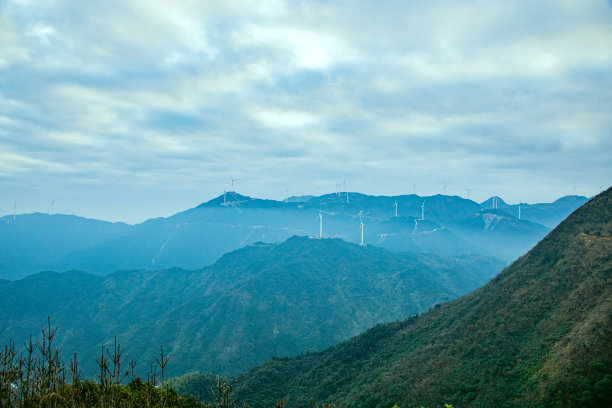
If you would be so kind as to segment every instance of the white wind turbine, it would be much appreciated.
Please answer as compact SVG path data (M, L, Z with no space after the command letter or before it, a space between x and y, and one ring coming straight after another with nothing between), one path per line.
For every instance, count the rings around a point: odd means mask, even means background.
M319 237L321 240L322 236L322 221L323 219L321 210L319 210L319 214L318 218L319 216L320 226Z
M360 223L361 237L361 241L360 245L363 246L364 244L364 225L362 219L362 211L359 212Z
M234 189L234 184L235 182L241 180L239 179L235 179L231 176L230 175L231 181L231 187L232 191L236 191Z
M399 216L398 215L398 204L396 198L394 203L395 211L395 217Z
M423 201L422 206L422 213L421 220L422 220L426 219L424 217L425 211L424 209L425 205L425 201Z

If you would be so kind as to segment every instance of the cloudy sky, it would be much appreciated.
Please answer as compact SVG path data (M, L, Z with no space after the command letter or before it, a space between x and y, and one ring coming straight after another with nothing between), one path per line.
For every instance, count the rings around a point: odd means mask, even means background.
M481 202L495 193L510 203L551 201L566 194L594 195L610 184L612 173L612 0L484 1L193 1L109 0L94 2L42 0L0 0L0 215L16 212L67 212L89 217L135 222L180 211L210 199L231 188L231 177L237 178L236 189L245 195L281 199L287 195L334 193L336 184L346 180L347 190L379 195L411 194L428 195L442 193L467 196Z

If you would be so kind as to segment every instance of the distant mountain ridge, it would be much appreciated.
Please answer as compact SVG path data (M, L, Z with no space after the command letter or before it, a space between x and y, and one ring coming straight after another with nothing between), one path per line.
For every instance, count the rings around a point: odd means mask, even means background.
M345 403L350 407L389 407L396 403L401 407L424 406L443 406L448 402L457 407L557 407L606 407L612 399L612 254L612 188L584 204L564 221L536 246L483 287L461 298L435 307L427 313L398 322L377 326L345 342L320 352L292 358L273 359L237 377L237 399L254 407L269 406L275 401L286 400L288 407L307 407L310 401Z
M0 218L0 278L16 279L43 270L61 270L79 269L98 274L106 274L123 269L160 269L176 267L195 269L211 264L224 254L257 241L281 242L294 235L319 236L319 211L323 217L323 235L360 243L360 212L364 225L364 239L367 244L380 246L397 251L427 253L453 256L471 254L500 257L509 262L527 251L548 232L548 228L533 222L541 219L549 222L567 214L587 198L577 197L562 199L550 204L521 205L521 220L515 220L518 209L500 201L495 204L507 214L504 222L513 228L477 231L465 221L487 210L487 202L480 204L459 197L438 195L429 197L406 195L391 197L376 197L355 193L343 194L329 194L308 199L280 201L255 199L231 191L193 208L166 218L151 219L136 225L110 223L71 216L36 214ZM394 221L396 208L398 217L412 220L408 222Z
M499 260L477 256L451 258L425 254L401 254L374 247L363 247L337 239L313 239L306 237L293 237L284 242L275 244L257 243L224 255L213 266L193 271L176 268L159 271L120 271L104 277L77 271L63 273L43 272L15 281L0 281L0 340L6 342L10 336L20 345L32 334L37 336L48 315L59 328L56 339L64 354L78 351L84 373L92 376L96 369L94 359L102 344L110 342L116 333L132 359L138 360L140 374L144 376L151 356L156 355L161 343L172 356L172 364L168 366L168 375L178 375L197 370L212 372L220 361L230 373L237 373L273 356L283 356L321 349L350 337L377 323L396 320L428 309L434 304L455 298L485 283L504 266Z

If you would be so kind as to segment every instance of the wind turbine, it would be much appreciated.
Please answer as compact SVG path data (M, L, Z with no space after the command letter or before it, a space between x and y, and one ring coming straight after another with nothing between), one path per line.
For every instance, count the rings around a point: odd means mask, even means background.
M422 206L422 215L421 220L424 220L424 216L425 212L424 211L425 201L423 201Z
M321 210L319 210L319 217L320 225L319 238L322 238L322 228L323 214Z
M520 221L521 217L521 205L519 201L518 208L518 218Z
M470 192L473 190L469 188L465 189L467 190L467 197L469 200L470 196Z
M234 189L234 182L241 180L239 179L235 179L231 176L230 175L231 181L231 185L232 191L236 191Z
M14 221L16 221L16 202L15 200L13 208L14 210Z
M346 189L346 181L341 182L343 183L336 184L337 192L337 196L340 198L343 192L346 194L346 202L348 205L349 201L349 197L348 192ZM343 191L341 187L345 187Z
M443 191L445 194L448 188L448 185L443 185Z
M286 196L284 202L287 203L288 201L288 193L289 193L287 188L286 192Z
M399 216L398 215L398 211L397 213L398 208L398 204L396 198L395 201L394 205L395 209L395 217Z
M364 244L364 225L362 219L362 211L360 211L359 214L360 221L361 237L361 241L360 245L363 246Z
M416 187L417 183L413 183L412 186L413 184L413 193L416 194Z

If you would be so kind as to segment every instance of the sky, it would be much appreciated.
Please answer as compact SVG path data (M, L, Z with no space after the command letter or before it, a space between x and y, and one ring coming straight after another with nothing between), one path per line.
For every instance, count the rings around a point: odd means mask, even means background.
M152 217L167 216L205 202L232 188L251 197L282 199L288 196L332 194L338 183L346 182L346 189L372 195L437 194L460 195L481 202L495 194L510 202L549 202L568 194L591 196L610 185L612 173L612 0L480 1L274 1L180 1L122 0L118 1L0 0L0 215L36 212L70 213L91 218L136 223Z

